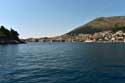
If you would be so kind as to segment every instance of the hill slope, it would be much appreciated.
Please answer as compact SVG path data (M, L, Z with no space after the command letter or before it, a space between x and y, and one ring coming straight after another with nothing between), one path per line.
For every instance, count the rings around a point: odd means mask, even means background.
M115 16L111 17L101 17L91 21L91 22L88 23L75 29L68 33L66 34L69 35L76 35L81 33L86 34L92 34L96 32L107 31L105 30L110 30L114 32L118 31L119 30L125 31L125 16Z

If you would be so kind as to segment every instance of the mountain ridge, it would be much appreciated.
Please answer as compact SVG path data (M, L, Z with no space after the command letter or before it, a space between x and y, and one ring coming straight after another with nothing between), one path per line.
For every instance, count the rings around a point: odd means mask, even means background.
M119 30L125 31L125 16L113 16L109 17L99 17L81 26L80 26L73 30L65 34L70 35L76 35L81 33L84 34L92 34L96 32L107 31L105 30L110 30L114 32L118 31Z

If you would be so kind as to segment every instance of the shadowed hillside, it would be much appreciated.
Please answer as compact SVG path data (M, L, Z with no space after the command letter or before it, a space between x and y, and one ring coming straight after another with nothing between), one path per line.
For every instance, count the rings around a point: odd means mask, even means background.
M105 30L110 30L114 32L118 31L119 30L125 31L125 16L115 16L113 17L101 17L94 20L86 24L75 29L68 33L66 34L71 35L76 35L81 33L86 34L92 34L96 32L107 31Z

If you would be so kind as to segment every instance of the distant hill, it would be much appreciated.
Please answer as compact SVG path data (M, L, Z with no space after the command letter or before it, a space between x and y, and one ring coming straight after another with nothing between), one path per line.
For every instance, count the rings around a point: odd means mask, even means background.
M92 34L96 32L107 31L105 30L110 30L114 32L119 31L117 30L121 30L125 32L125 16L115 16L111 17L100 17L93 20L86 24L75 29L68 33L66 34L69 35L76 35L81 33L86 34Z
M24 43L19 39L18 35L19 37L19 33L13 29L9 30L3 26L1 26L0 29L0 44L13 44Z

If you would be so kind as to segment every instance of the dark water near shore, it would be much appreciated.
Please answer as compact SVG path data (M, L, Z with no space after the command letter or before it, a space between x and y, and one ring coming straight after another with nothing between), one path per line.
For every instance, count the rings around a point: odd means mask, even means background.
M119 43L115 44L107 43L102 44L100 43L28 43L30 44L10 45L6 45L0 46L0 83L125 83L125 44Z

